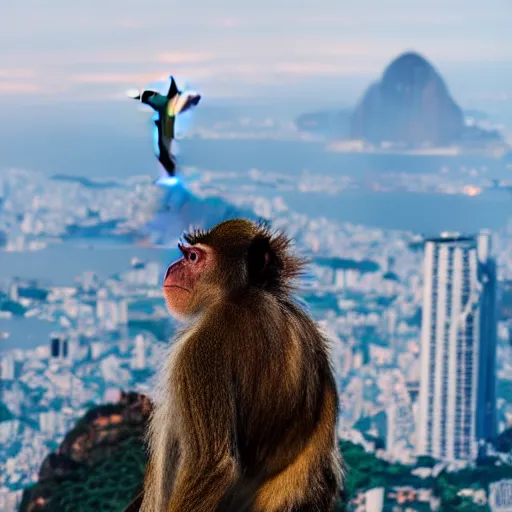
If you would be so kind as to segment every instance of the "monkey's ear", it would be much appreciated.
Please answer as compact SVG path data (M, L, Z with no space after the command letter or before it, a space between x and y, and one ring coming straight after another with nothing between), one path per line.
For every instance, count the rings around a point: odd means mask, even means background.
M249 277L250 282L260 282L266 280L268 267L274 259L274 257L269 238L262 236L256 236L249 247L247 255L247 262Z

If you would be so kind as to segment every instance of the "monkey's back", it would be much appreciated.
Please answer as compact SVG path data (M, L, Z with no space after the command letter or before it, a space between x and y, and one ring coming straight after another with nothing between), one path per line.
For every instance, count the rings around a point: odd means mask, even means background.
M183 257L168 268L164 281L164 293L169 310L176 316L190 321L172 351L162 372L163 398L156 406L149 429L150 461L146 474L143 507L144 512L325 512L332 510L341 482L341 468L336 441L337 395L326 342L314 322L291 298L291 292L304 268L305 261L289 251L292 241L286 235L243 219L232 219L206 231L197 230L184 236L188 246L179 245Z
M339 478L339 468L335 432L338 403L334 377L330 366L326 341L310 317L288 297L277 297L263 293L259 297L228 307L220 315L228 333L237 327L237 336L232 341L232 356L233 382L237 406L236 443L242 474L245 480L264 481L286 471L294 465L300 465L294 474L300 473L317 489L327 485L337 487ZM256 299L258 308L251 307ZM255 308L261 313L255 315Z

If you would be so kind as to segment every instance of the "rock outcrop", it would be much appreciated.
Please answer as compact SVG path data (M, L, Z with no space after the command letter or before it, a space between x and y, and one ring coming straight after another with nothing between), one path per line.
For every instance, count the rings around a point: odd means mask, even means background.
M428 61L416 53L408 52L395 59L385 70L380 80L370 85L357 105L353 110L328 110L301 114L294 122L299 131L341 141L358 142L344 148L359 151L363 148L371 149L398 150L423 149L456 146L464 151L489 152L498 157L510 150L501 132L490 124L486 114L474 110L462 111L450 94L442 77Z
M373 144L380 144L386 142L403 145L407 147L434 146L447 146L459 140L464 132L464 117L462 111L452 98L442 78L430 63L417 53L405 53L392 62L385 70L380 81L373 84L369 87L353 113L351 123L351 139L363 139Z
M38 483L25 491L19 511L24 512L56 511L61 512L122 511L137 494L142 483L146 460L142 439L152 406L149 400L143 395L135 393L122 393L119 403L103 405L89 411L66 436L56 452L48 455L41 466Z

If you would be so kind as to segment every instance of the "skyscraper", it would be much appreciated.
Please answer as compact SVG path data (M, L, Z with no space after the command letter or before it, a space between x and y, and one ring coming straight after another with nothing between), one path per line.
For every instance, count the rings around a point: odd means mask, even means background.
M470 460L476 458L481 441L492 441L496 432L496 375L495 371L496 343L496 271L495 262L490 255L491 248L490 235L487 231L477 236L468 237L446 233L439 238L427 240L425 246L425 270L421 344L421 366L417 444L417 453L445 460Z
M61 333L52 333L50 339L50 353L52 361L61 363L72 364L73 360L76 355L77 346L77 339L70 339L65 335Z

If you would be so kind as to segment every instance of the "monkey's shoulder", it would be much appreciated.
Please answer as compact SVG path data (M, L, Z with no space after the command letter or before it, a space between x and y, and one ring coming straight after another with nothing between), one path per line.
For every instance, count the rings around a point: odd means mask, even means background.
M174 369L196 369L200 368L210 374L214 366L218 367L219 361L224 361L228 359L231 351L231 345L224 331L214 326L203 323L195 326L180 336L175 342L174 351L172 356Z

